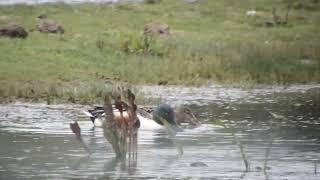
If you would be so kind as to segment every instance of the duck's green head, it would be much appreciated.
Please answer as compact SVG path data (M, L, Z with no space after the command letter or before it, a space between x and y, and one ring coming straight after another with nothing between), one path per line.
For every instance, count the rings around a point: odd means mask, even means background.
M175 117L174 110L170 105L166 104L162 104L158 106L157 106L152 113L153 119L153 120L157 122L158 124L163 125L163 121L165 121L169 123L169 124L173 126L177 126L177 124L175 120Z

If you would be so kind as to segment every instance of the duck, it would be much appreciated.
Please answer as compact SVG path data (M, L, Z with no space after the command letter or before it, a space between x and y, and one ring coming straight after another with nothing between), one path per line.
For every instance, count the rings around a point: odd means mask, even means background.
M136 113L137 111L137 116L138 120L136 121L135 126L142 129L156 129L163 128L167 124L174 128L176 130L180 130L188 128L196 128L202 124L197 119L189 107L182 105L175 107L175 108L167 104L161 104L155 107L144 106L137 108ZM95 127L101 127L104 119L105 115L104 107L100 106L96 106L92 109L84 110L84 114L89 117L91 121ZM116 120L122 119L120 118L127 119L129 116L126 108L123 108L120 112L116 105L112 105L113 114Z

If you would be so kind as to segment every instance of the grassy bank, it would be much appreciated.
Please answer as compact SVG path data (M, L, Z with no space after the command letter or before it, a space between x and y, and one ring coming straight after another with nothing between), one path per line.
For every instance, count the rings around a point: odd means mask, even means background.
M320 26L320 2L312 0L301 1L279 0L244 1L230 0L201 1L200 3L184 3L180 1L163 0L159 3L149 4L137 4L97 5L92 4L72 5L58 4L50 5L28 6L20 5L0 7L0 25L9 22L15 22L21 24L29 30L34 29L37 23L36 17L41 14L46 14L50 18L56 20L64 26L66 32L63 36L43 34L36 31L29 32L29 36L25 39L18 39L0 38L0 96L5 98L21 96L30 97L28 91L34 91L34 94L48 94L50 87L75 89L71 85L80 84L96 84L109 79L124 81L136 84L175 84L198 85L208 83L242 84L246 85L259 84L283 84L320 82L320 38L319 34ZM168 37L155 37L150 41L145 41L142 34L144 24L154 20L165 22L170 26L172 35ZM277 15L285 18L288 3L291 7L287 24L275 25L271 27L267 27L268 22L273 22L272 7L276 7ZM99 95L94 88L88 88L87 93L91 96ZM256 16L246 16L247 10L257 10Z

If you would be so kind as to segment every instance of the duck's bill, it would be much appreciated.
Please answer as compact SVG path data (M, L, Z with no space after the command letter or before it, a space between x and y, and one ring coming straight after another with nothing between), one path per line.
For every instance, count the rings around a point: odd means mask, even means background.
M89 117L93 117L93 115L86 110L81 111L87 116Z
M200 121L196 120L198 119L193 115L195 114L191 114L191 118L192 117L189 124L193 126L197 126L196 127L201 125Z

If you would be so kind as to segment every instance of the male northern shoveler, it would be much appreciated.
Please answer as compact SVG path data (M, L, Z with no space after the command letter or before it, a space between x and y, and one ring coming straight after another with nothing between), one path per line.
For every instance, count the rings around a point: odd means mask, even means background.
M178 106L176 109L167 104L161 104L155 108L151 107L142 107L137 109L137 113L138 119L136 126L138 126L144 129L148 129L159 128L163 127L164 123L166 122L173 127L178 129L185 128L192 128L199 127L200 123L189 108L184 106ZM95 108L84 112L87 116L89 116L92 122L96 126L101 126L102 122L105 117L105 113L103 107L96 106ZM113 104L113 114L115 119L128 118L128 113L126 109L124 109L121 111Z

